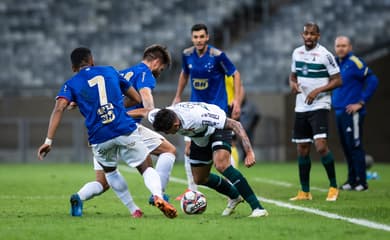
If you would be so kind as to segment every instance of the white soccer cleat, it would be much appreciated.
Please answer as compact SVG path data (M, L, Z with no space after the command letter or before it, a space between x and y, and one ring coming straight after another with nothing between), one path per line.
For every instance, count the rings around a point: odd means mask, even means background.
M247 216L252 218L259 217L263 217L268 216L268 212L264 209L261 209L257 208L253 210L251 214L252 215Z
M228 202L227 206L222 213L222 216L228 216L232 214L239 203L243 202L245 200L240 196L235 199L229 199Z

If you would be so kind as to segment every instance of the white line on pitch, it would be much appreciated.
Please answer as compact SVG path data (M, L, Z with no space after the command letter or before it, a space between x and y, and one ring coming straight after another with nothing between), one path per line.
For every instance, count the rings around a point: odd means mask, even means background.
M261 197L258 197L259 200L263 202L269 203L285 208L301 211L333 219L343 220L344 221L374 229L382 230L386 231L390 231L390 226L385 224L373 222L365 219L351 218L328 212L317 209L293 205L289 203ZM269 183L273 184L277 184L281 186L292 187L293 185L287 182L277 181L259 178L255 178L255 180L260 181L265 181L265 180ZM177 183L183 184L187 184L187 181L181 178L171 177L170 181ZM135 170L127 168L120 168L127 172L136 172ZM320 188L316 190L322 191L323 190L328 191L325 189L320 190ZM202 187L204 186L199 186Z
M295 185L288 182L285 182L276 180L261 178L255 177L257 178L253 178L254 181L266 183L279 186L288 187L295 187ZM328 189L321 188L313 186L311 186L310 189L315 190L322 192L328 192Z

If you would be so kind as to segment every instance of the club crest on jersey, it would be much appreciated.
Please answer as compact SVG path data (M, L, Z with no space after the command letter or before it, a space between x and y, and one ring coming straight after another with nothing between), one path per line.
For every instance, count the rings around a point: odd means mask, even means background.
M208 79L193 79L193 83L192 83L194 88L198 90L204 90L208 88Z
M302 74L304 75L308 75L309 70L308 72L308 66L306 64L302 66Z

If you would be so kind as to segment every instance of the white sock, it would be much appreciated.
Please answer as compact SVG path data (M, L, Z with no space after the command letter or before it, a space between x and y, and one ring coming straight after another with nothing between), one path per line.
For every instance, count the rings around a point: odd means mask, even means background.
M189 156L185 155L184 156L184 165L187 177L188 186L188 190L189 189L193 191L197 191L198 187L197 184L195 184L193 177L190 163L190 159Z
M108 183L125 206L129 209L130 213L132 213L139 208L134 202L132 197L128 189L128 186L125 180L118 170L114 170L116 171L105 173L106 178Z
M155 168L160 177L162 188L163 192L165 192L166 187L169 181L170 175L175 162L175 155L171 153L167 152L169 153L163 153L159 155Z
M99 194L103 193L103 186L97 181L93 181L85 184L77 193L82 201L88 200L94 197L94 196L101 195Z
M144 182L146 186L152 194L152 195L156 195L161 198L162 198L162 190L160 177L156 170L154 168L150 167L148 167L144 172L143 174Z

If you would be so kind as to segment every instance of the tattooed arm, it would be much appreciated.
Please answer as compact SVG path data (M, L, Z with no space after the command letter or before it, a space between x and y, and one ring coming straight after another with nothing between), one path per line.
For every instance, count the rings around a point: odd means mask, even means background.
M246 157L244 162L247 167L251 167L252 166L256 163L254 151L253 150L249 139L245 130L242 126L240 122L237 121L230 118L227 118L224 129L232 129L237 136L242 140L242 144L245 152L246 152Z

